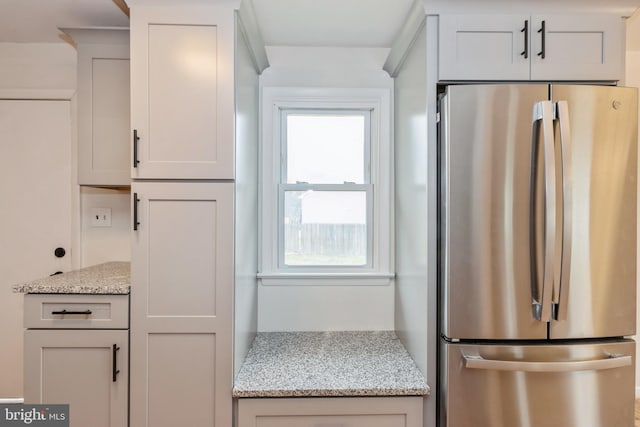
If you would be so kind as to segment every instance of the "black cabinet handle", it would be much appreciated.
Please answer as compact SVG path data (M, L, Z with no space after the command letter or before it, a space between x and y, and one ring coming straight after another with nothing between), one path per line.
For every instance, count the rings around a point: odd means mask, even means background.
M52 311L51 314L54 315L91 315L92 311L91 310L77 311L68 311L64 309L60 311Z
M138 203L140 200L138 197L138 193L133 192L133 229L134 231L138 230L138 226L140 223L138 220Z
M138 142L140 138L139 138L137 129L133 129L133 167L136 168L139 163L140 163L138 159Z
M529 53L529 46L528 48L529 42L529 21L525 20L524 24L524 28L520 31L524 33L524 49L521 53L522 57L523 55L525 59L528 59Z
M117 352L121 349L115 344L113 344L112 349L112 360L113 358L112 367L112 381L115 382L117 381L117 376L120 372L121 371L117 369Z
M538 31L538 33L541 33L541 50L537 55L539 56L543 59L545 59L546 47L546 24L544 20L541 23L541 27Z

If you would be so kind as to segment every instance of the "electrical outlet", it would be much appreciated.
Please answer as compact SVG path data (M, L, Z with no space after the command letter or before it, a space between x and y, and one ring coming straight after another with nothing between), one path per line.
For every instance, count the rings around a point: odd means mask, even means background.
M111 212L112 212L111 208L91 208L91 227L111 227L112 223L111 218Z

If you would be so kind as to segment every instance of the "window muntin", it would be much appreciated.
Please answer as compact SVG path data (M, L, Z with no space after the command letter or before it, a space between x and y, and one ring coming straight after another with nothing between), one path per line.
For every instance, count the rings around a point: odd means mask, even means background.
M370 181L370 110L345 111L335 110L282 110L282 140L281 177L279 187L279 266L285 269L310 269L342 268L353 269L372 268L372 229L373 217L372 188Z

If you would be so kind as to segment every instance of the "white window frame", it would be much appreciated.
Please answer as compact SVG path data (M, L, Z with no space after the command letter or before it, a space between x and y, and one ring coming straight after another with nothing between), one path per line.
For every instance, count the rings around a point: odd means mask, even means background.
M389 284L392 278L392 172L393 160L391 140L391 94L389 89L311 88L264 87L262 91L262 124L260 203L260 269L258 277L264 285L344 284L383 285ZM370 171L368 175L370 190L366 201L373 206L367 211L372 214L367 225L370 231L368 239L368 262L366 266L284 266L283 228L280 222L280 207L284 205L283 200L284 190L292 186L304 186L304 184L286 184L284 174L285 157L282 131L284 126L283 113L291 110L326 111L369 111L370 146L368 156ZM338 184L337 188L347 190L349 184ZM327 188L327 184L317 185Z

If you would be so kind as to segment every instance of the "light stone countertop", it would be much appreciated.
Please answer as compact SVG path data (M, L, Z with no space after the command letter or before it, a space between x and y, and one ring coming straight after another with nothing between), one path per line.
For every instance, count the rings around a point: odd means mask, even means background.
M55 275L13 286L13 291L21 293L73 294L129 294L131 281L130 276L130 262L108 262L77 270Z
M236 378L233 390L233 398L267 397L374 396L405 396L428 395L429 389L423 376L393 331L347 332L274 332L258 333Z

